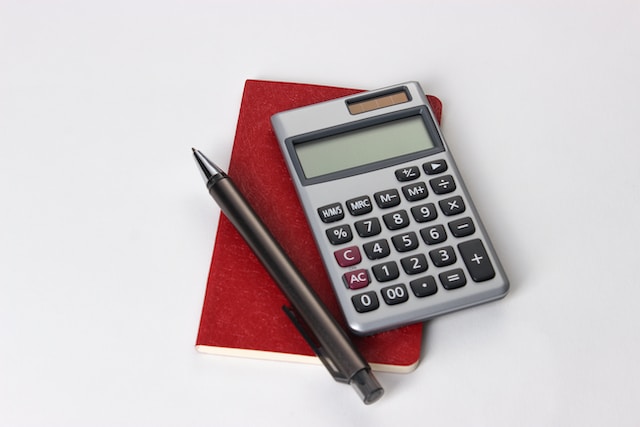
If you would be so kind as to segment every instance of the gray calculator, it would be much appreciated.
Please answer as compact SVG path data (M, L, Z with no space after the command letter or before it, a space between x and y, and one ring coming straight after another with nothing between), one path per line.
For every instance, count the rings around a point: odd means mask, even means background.
M509 283L455 163L438 127L425 95L417 82L403 84L337 99L275 114L271 120L290 173L336 295L349 327L356 334L367 335L428 319L445 313L501 298L508 292Z

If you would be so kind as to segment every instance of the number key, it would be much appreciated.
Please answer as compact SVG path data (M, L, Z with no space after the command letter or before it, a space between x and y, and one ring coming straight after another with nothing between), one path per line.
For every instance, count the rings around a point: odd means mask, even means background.
M354 224L357 232L360 237L368 237L376 235L381 232L381 228L379 220L376 218L367 219L358 221Z
M373 274L379 282L384 282L396 279L399 275L399 270L396 263L394 261L390 261L385 263L376 265L372 267Z
M393 244L397 251L401 252L405 252L418 248L419 242L416 233L412 232L409 232L404 234L398 235L391 238Z
M426 222L431 221L437 218L437 212L434 203L427 203L423 205L417 206L411 208L411 212L414 218L418 222Z
M365 253L369 259L373 260L383 258L390 254L390 248L388 243L384 238L379 240L375 241L364 244L363 246Z
M447 235L443 225L438 224L438 225L433 226L422 229L420 232L421 235L426 244L431 245L443 242L447 239Z
M388 229L393 230L400 229L405 227L409 225L409 218L407 212L402 210L390 213L383 216L383 219Z
M429 255L434 264L438 267L446 266L455 263L457 259L454 251L451 246L447 246L440 249L433 250L429 252Z
M375 291L370 291L353 296L351 299L355 309L361 313L372 311L379 307L379 301Z
M381 289L381 293L385 302L389 305L393 305L402 303L408 301L408 293L404 284L398 284L396 285L389 286Z
M404 271L410 275L417 274L426 271L428 267L427 260L424 254L418 254L403 258L400 260Z

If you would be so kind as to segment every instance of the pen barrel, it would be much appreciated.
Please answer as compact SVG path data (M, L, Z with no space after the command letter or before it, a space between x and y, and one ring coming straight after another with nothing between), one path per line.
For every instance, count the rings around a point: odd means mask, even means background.
M225 215L238 231L270 274L284 294L314 334L321 347L327 354L339 372L346 377L348 383L362 370L369 370L368 364L355 348L346 334L302 275L232 181L227 176L218 176L210 179L206 187Z

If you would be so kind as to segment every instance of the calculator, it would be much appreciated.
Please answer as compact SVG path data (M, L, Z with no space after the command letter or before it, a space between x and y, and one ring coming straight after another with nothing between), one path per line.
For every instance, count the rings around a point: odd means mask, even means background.
M271 121L290 174L348 327L357 335L368 335L429 319L436 316L503 297L508 291L509 283L492 244L437 124L425 95L417 81L397 85L282 112L272 116Z

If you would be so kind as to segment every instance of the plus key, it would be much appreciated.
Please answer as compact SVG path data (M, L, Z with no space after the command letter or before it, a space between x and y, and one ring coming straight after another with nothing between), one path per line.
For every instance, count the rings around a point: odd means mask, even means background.
M492 279L495 275L495 272L482 242L480 239L475 239L459 244L458 247L462 258L472 278L476 282L480 282Z

